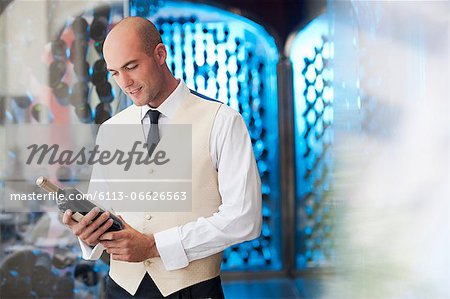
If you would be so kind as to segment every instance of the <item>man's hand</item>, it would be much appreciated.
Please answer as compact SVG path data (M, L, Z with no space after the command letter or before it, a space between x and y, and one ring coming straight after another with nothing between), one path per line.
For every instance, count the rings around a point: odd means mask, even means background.
M100 242L106 249L106 250L111 256L112 260L132 262L141 262L149 258L159 256L156 246L153 234L147 235L141 233L133 228L120 217L124 226L123 230L103 234L100 238Z
M75 221L71 218L72 214L72 210L66 210L63 216L63 223L68 226L77 237L90 246L96 246L99 242L99 237L104 234L109 227L113 224L113 219L106 221L109 217L109 212L105 212L99 217L94 221L93 220L101 210L98 208L93 208L90 212L86 214L80 222Z

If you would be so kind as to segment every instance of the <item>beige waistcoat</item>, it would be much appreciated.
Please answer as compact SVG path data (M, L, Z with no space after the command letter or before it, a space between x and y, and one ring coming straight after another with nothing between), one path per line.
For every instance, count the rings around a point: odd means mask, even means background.
M160 213L151 213L151 220L145 219L144 212L124 213L118 213L136 229L144 233L155 233L196 220L200 217L208 217L218 211L221 199L218 188L217 172L213 166L209 150L210 136L215 118L221 103L202 99L193 94L189 94L187 98L183 101L171 122L181 124L192 124L192 212ZM188 266L182 269L171 271L167 271L159 257L150 259L146 261L137 263L123 262L110 260L110 277L119 285L131 294L135 294L147 271L161 292L165 296L192 285L215 277L219 275L222 256L221 252L205 258L190 262ZM140 123L140 108L132 105L111 119L106 123L113 124Z

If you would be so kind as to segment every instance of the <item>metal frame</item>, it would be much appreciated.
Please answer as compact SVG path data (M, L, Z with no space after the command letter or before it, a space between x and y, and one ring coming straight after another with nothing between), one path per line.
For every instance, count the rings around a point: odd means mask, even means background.
M278 75L278 86L279 132L280 173L281 195L281 207L283 231L283 248L284 256L283 258L285 273L292 278L295 267L295 225L296 221L295 204L295 157L294 126L293 92L292 77L292 65L288 57L281 54L277 69Z

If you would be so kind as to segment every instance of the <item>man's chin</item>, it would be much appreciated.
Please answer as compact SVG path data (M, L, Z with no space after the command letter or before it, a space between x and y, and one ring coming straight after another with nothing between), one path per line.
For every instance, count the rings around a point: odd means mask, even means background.
M142 100L144 99L140 99L132 98L131 96L131 99L136 106L143 106L148 105L148 101Z

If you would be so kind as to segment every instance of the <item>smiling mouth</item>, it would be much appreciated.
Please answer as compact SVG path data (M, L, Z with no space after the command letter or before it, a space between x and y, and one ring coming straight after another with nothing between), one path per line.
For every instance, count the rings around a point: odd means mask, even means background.
M130 95L134 95L139 92L142 88L143 87L141 87L137 89L129 92Z

